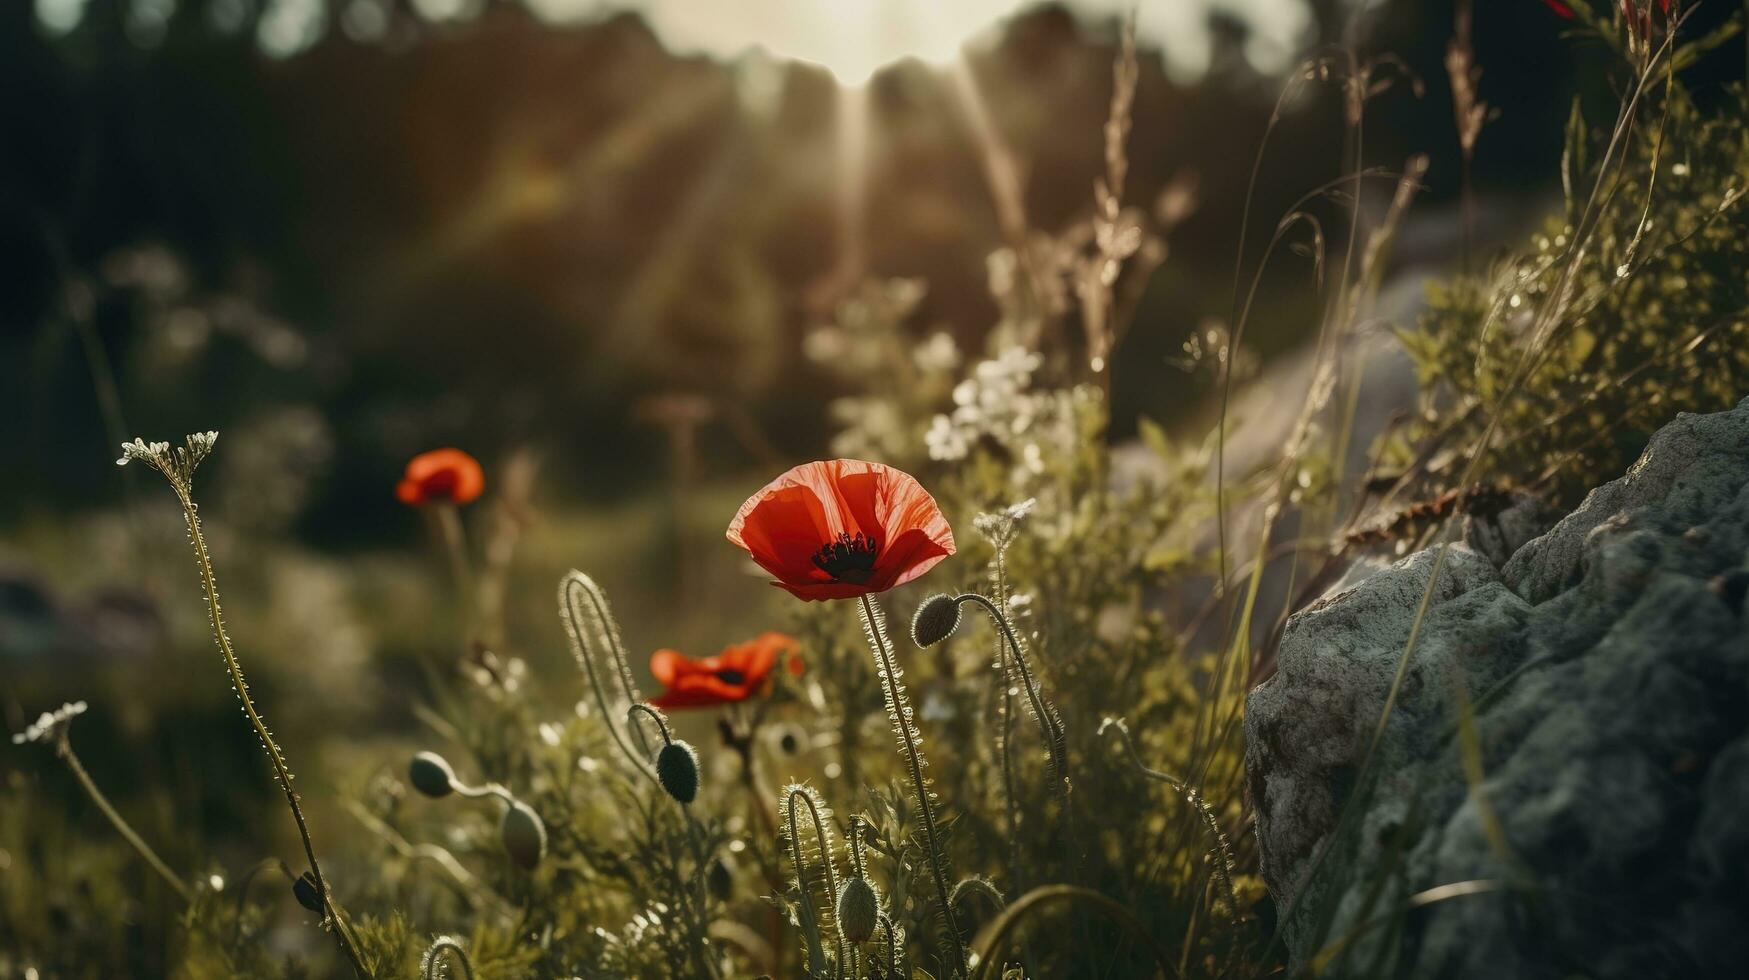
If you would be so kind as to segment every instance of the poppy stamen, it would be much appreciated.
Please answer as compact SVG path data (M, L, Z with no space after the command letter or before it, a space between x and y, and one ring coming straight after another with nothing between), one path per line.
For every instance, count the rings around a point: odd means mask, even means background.
M725 683L733 685L740 685L746 683L746 676L743 671L727 668L715 670L714 674L717 678Z
M879 542L871 535L866 536L860 531L853 536L848 533L840 533L836 539L822 546L812 557L812 563L835 581L856 584L865 584L872 577L876 557L879 551Z

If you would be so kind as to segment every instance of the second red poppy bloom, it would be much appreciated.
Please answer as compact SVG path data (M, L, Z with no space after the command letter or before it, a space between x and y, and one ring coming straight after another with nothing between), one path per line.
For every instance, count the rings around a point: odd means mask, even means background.
M791 672L800 673L800 661L791 656L799 643L793 638L780 632L766 632L751 640L727 647L715 656L695 659L670 649L658 650L651 658L650 668L653 676L666 690L649 703L666 710L708 706L742 701L762 691L767 685L771 672L782 658L790 656Z
M932 497L909 474L879 463L848 459L808 463L791 469L746 500L726 530L729 541L747 550L757 564L773 575L776 584L804 600L851 598L883 592L917 578L956 550L951 529Z
M396 489L398 500L413 507L435 503L467 504L479 497L484 487L483 469L473 457L462 450L445 447L417 455L407 464L404 475Z

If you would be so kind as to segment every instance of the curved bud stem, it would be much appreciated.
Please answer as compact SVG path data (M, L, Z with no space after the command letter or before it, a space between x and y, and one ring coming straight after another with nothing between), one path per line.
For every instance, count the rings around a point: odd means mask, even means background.
M474 786L464 783L458 779L451 782L452 788L458 795L472 799L477 799L493 796L497 797L507 805L512 805L518 801L513 793L502 784L491 782L478 786Z
M621 708L644 700L636 689L616 623L602 591L590 577L574 568L561 579L558 596L561 618L573 655L584 675L614 743L630 764L653 780L657 777L648 762L650 747L642 731L635 728L631 731L643 752L634 752L620 728ZM619 694L611 694L608 688L613 678L601 676L605 669L598 661L602 656L611 661L620 689Z
M836 900L839 887L832 855L832 841L828 825L821 813L821 805L814 792L802 785L792 785L785 793L783 804L802 915L804 936L808 947L810 975L821 975L824 969L824 954L819 945L819 923L832 918L831 903ZM803 802L811 821L825 870L828 900L827 914L823 919L815 907L808 883L807 870L798 823L797 798ZM834 976L841 969L846 958L842 937L834 930L834 938L837 956L833 969Z
M1068 782L1065 735L1061 721L1053 705L1042 695L1022 646L1006 617L990 599L977 593L966 593L955 598L955 602L970 602L981 606L1003 635L1011 652L1020 679L1049 757L1055 792L1066 802Z
M866 593L860 600L866 633L875 654L888 709L905 758L922 819L926 848L942 914L955 960L950 966L949 976L962 975L965 969L965 949L952 908L946 861L940 844L932 795L923 773L924 764L920 746L921 739L912 721L912 713L879 609Z
M867 878L863 851L865 847L863 836L863 829L868 823L860 813L850 817L849 847L854 874L858 877Z
M446 961L452 958L462 966L462 976L469 980L473 980L475 974L470 960L459 939L448 935L437 937L426 950L421 960L421 980L435 980L447 976Z
M631 723L636 714L641 713L646 715L653 720L658 727L665 746L673 744L673 740L663 715L652 706L643 702L631 704L627 710L627 722L635 731L637 727Z
M1160 946L1151 932L1123 905L1101 893L1085 887L1069 885L1050 885L1037 888L1020 897L982 931L974 954L973 977L983 977L1000 968L1000 959L997 955L1007 937L1027 913L1037 907L1053 903L1082 903L1096 907L1143 945L1157 963L1161 977L1174 976L1170 958Z
M990 902L993 908L999 911L1006 907L1006 900L999 890L989 881L981 877L974 876L962 880L956 885L952 894L952 899L956 906L971 894L981 895Z
M903 975L898 968L900 952L895 930L891 918L883 911L880 915L880 924L885 934L887 950L886 975L882 980L899 980Z
M1102 735L1115 730L1131 764L1146 778L1169 785L1197 810L1215 841L1216 851L1215 871L1224 889L1231 913L1236 918L1239 914L1239 905L1232 877L1233 861L1231 847L1212 808L1198 791L1180 779L1165 772L1148 767L1140 759L1127 726L1121 718L1109 717L1102 721L1097 734Z

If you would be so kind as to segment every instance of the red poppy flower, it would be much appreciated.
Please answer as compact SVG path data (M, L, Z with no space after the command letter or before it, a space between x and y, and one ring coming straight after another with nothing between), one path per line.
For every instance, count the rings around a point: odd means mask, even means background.
M774 583L804 600L850 598L882 592L917 578L956 550L951 530L932 497L910 475L880 463L841 459L804 464L788 471L747 500L728 526L727 539L748 551L756 563L776 577Z
M397 498L405 504L417 506L439 503L467 504L479 497L484 487L484 475L480 464L469 454L454 448L441 448L415 456L408 464L396 490Z
M653 677L667 689L649 702L666 710L708 706L743 701L768 687L771 673L780 658L793 653L799 643L793 638L780 632L766 632L751 640L727 647L715 656L693 659L671 649L659 650L652 655L650 666ZM792 673L800 674L800 659L790 655L789 662Z
M1569 20L1575 19L1575 12L1566 4L1558 0L1544 0L1545 5L1561 18Z

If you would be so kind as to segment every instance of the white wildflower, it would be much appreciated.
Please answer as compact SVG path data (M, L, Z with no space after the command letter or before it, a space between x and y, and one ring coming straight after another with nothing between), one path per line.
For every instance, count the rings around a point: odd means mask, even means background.
M41 714L37 721L21 732L13 735L12 740L15 744L38 743L52 743L62 738L73 718L86 712L87 704L83 700L64 704L57 710Z
M913 361L919 369L926 372L943 373L953 370L959 366L961 359L960 351L952 336L945 332L937 332L916 347L912 352Z
M938 414L934 418L924 437L931 459L942 461L954 461L962 459L969 453L970 441L964 431L945 415Z

